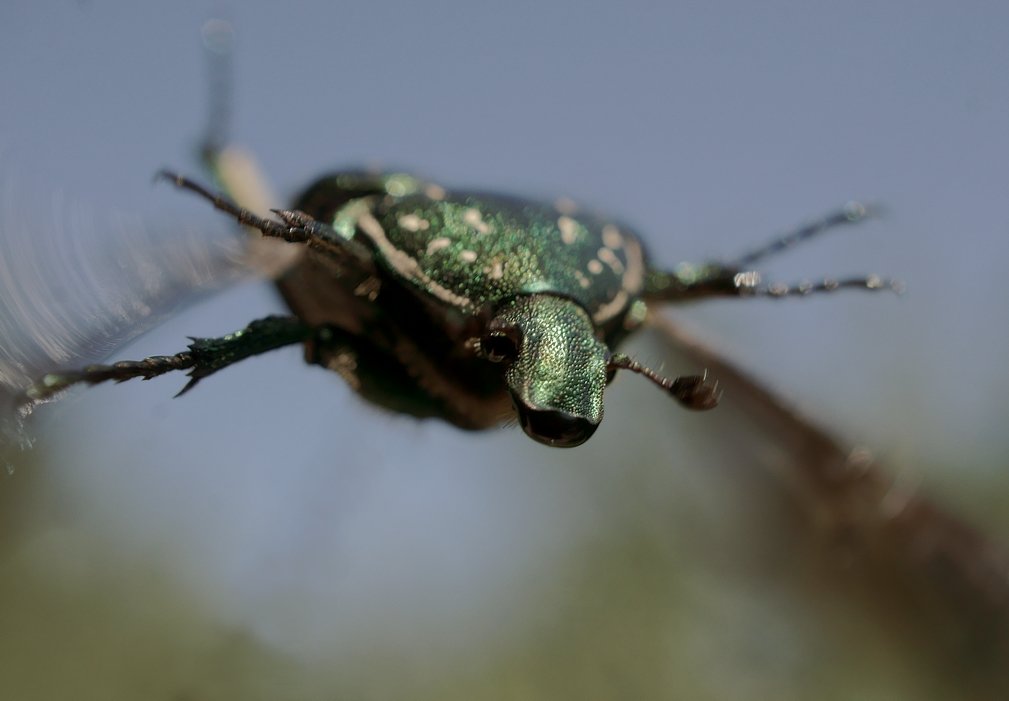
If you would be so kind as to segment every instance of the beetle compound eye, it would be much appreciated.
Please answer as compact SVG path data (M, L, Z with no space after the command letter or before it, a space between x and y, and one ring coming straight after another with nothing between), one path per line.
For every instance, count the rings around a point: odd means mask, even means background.
M485 358L493 362L511 362L517 357L521 338L520 332L516 329L501 329L492 332L481 339L480 344L481 351Z

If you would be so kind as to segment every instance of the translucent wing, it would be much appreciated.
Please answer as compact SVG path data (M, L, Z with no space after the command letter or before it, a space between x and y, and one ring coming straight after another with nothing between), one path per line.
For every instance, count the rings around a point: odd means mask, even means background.
M256 274L254 262L261 241L249 241L225 221L210 221L209 225L151 223L136 214L112 211L97 212L58 193L38 198L9 180L0 182L0 399L13 408L17 397L31 381L45 372L95 362L199 297Z

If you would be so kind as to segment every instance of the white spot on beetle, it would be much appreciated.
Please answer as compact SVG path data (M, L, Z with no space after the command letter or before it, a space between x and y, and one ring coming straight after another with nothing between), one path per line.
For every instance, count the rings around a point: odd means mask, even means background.
M389 177L385 184L385 188L388 195L395 198L404 196L412 190L413 178L399 174L396 174Z
M587 289L591 283L590 279L583 273L579 270L575 270L574 273L577 280L579 284L583 289Z
M490 267L483 270L492 280L500 280L503 276L503 265L501 261L497 259L495 259Z
M604 245L609 248L614 250L618 250L623 247L624 241L623 236L617 227L611 224L606 224L602 230L602 237Z
M479 255L474 251L470 250L464 250L459 253L459 257L463 262L468 263L472 263L476 261Z
M624 271L624 267L622 263L611 248L602 247L597 252L598 258L609 266L616 275L621 275Z
M444 200L447 194L444 188L438 185L431 183L433 184L427 184L424 189L424 194L430 199L438 201Z
M599 306L592 315L593 321L598 324L605 323L624 310L628 303L632 303L633 297L639 295L643 285L645 269L644 260L640 245L632 236L625 239L624 251L626 259L626 269L621 281L622 289L612 300Z
M398 224L402 228L412 232L415 232L428 229L430 225L429 221L420 217L415 214L411 213L400 216L398 220Z
M557 224L560 231L562 241L567 245L572 245L577 241L578 235L578 223L573 219L567 216L562 216L557 219Z
M572 215L576 213L578 208L576 203L571 199L567 197L560 197L554 201L553 206L558 213L564 215Z
M476 229L479 234L488 234L491 230L491 226L483 221L481 212L477 209L473 208L467 208L463 214L463 221L468 225Z
M589 261L587 265L587 270L594 275L600 274L603 270L603 265L598 259L594 259Z
M430 256L436 252L445 248L451 245L451 240L446 237L440 237L433 239L429 242L425 253Z
M370 212L365 211L358 216L357 221L361 231L369 238L390 266L403 277L417 284L432 295L446 303L461 309L471 309L473 304L469 298L458 294L436 282L422 270L417 260L404 251L397 248L387 237L383 227Z

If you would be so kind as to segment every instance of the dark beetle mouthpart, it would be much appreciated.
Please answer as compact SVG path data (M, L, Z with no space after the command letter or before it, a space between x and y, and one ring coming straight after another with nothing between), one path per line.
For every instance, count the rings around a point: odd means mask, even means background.
M598 425L582 417L575 416L562 411L529 409L519 406L517 408L520 424L528 436L541 443L554 447L574 447L580 445L589 439L597 429Z

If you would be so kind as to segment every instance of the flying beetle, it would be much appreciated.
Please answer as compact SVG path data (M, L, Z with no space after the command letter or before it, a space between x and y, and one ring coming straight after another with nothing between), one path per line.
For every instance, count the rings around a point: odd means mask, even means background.
M726 403L720 411L733 408L729 404L746 404L747 416L763 422L774 422L777 437L788 452L779 461L789 472L789 477L799 474L803 490L795 492L811 499L816 507L817 518L824 511L831 515L830 524L841 523L844 533L850 532L853 522L858 528L859 542L893 544L899 547L871 547L866 549L888 567L909 563L914 566L913 572L923 576L912 578L915 582L926 581L926 576L939 571L945 574L953 570L960 573L971 583L978 582L977 586L965 586L957 590L968 593L971 606L993 590L998 596L990 596L1004 611L1005 589L989 586L992 581L1004 582L1009 569L990 544L974 536L959 523L946 517L931 504L923 504L919 495L894 489L893 481L887 477L894 472L883 469L871 469L863 454L853 454L847 442L829 438L808 423L796 420L795 414L788 414L785 408L744 378L735 377L729 368L708 357L696 363L697 370L707 369L711 381L717 380L719 390L725 390ZM215 158L220 171L228 171L221 176L220 187L240 204L251 208L256 206L254 199L248 199L230 177L233 170L222 152ZM346 353L335 366L345 371L348 378L366 376L349 361L358 363L386 358L378 354L355 358ZM827 217L821 223L835 222L839 227L860 220L864 213L856 206L852 206L835 218ZM722 268L749 271L762 261L744 256ZM309 243L289 243L278 240L281 247L297 256L308 255ZM376 304L368 306L368 295L351 296L351 301L375 314L388 308ZM665 472L689 469L689 465L676 465L671 455L668 461L657 466ZM743 446L747 460L746 468L759 461L750 445ZM44 372L71 365L53 362L32 376L40 378ZM647 323L659 324L662 331L670 328L657 313ZM736 296L749 296L750 292L744 287L726 290ZM282 281L294 268L283 265L277 275ZM648 259L650 265L670 264L676 259ZM652 299L643 303L656 309L667 300ZM204 358L215 352L208 342L198 343L205 351ZM324 380L339 381L323 373L305 369ZM892 509L895 491L900 498L900 512ZM238 360L238 355L228 356L218 355L222 363ZM361 345L366 341L376 342L379 337L356 337ZM490 366L500 372L506 368L506 362L501 362ZM828 228L814 224L809 228L810 233ZM783 237L784 242L802 240L803 236ZM403 393L387 392L391 398L402 399ZM171 202L175 193L163 192L164 198ZM684 295L671 301L691 301L691 297ZM51 396L47 391L44 387L39 390L40 397ZM201 366L205 371L214 368L205 361ZM718 520L721 514L716 510L709 516ZM752 279L748 282L756 289L761 284ZM146 375L123 372L122 377ZM673 268L675 273L683 273L687 268ZM572 218L581 217L577 211L567 215ZM178 362L180 369L185 370L185 362ZM774 338L764 341L770 344L778 342ZM195 371L197 364L195 360L189 371ZM427 391L427 386L417 383L421 390ZM6 342L9 338L0 333L0 339ZM277 200L266 200L272 205L276 206ZM90 376L96 380L100 375L96 372ZM790 431L783 435L781 425ZM554 216L559 220L562 212L558 211ZM339 466L339 453L334 461ZM241 320L231 328L241 326ZM936 596L935 600L948 600ZM315 215L323 222L322 215ZM895 533L897 537L886 538ZM40 380L37 385L46 384ZM900 518L893 518L896 512Z
M604 389L620 369L641 375L690 410L715 408L720 395L718 377L706 373L669 378L616 351L621 341L647 323L649 307L716 297L793 297L841 289L898 290L898 283L874 275L793 285L766 284L753 266L767 256L839 226L859 222L867 216L866 208L854 202L733 261L663 267L648 257L641 237L632 228L574 205L570 201L540 202L493 193L449 189L405 173L333 172L314 181L287 209L272 209L273 217L257 214L277 205L244 195L239 183L249 176L250 166L219 138L222 107L217 105L203 155L222 188L220 192L183 175L163 170L158 177L203 198L248 229L285 244L271 273L291 314L257 319L239 331L215 338L197 338L180 353L42 374L23 391L24 407L47 400L74 385L151 378L174 371L187 371L189 378L180 395L211 374L246 358L289 345L303 345L306 362L338 372L360 396L381 407L420 418L438 418L464 429L485 429L515 418L528 436L548 446L571 447L585 443L602 421Z
M297 249L275 281L292 315L265 317L220 338L198 338L183 352L44 375L24 392L29 401L42 401L73 385L153 377L181 369L190 376L180 395L204 378L244 358L289 345L302 344L306 361L338 372L358 394L376 405L420 418L439 418L463 429L485 429L515 416L528 436L549 446L572 447L585 443L602 421L604 388L619 369L642 375L691 410L707 410L716 406L719 394L717 379L701 375L666 378L614 349L646 321L648 305L718 297L790 297L840 289L897 290L897 282L870 276L795 285L764 284L753 262L834 227L863 220L867 210L856 202L729 263L685 264L669 271L652 265L637 233L620 223L578 209L566 201L550 204L490 193L450 190L404 173L337 172L321 177L299 196L291 209L272 209L277 218L265 218L187 177L166 171L158 176L201 197L242 224Z

